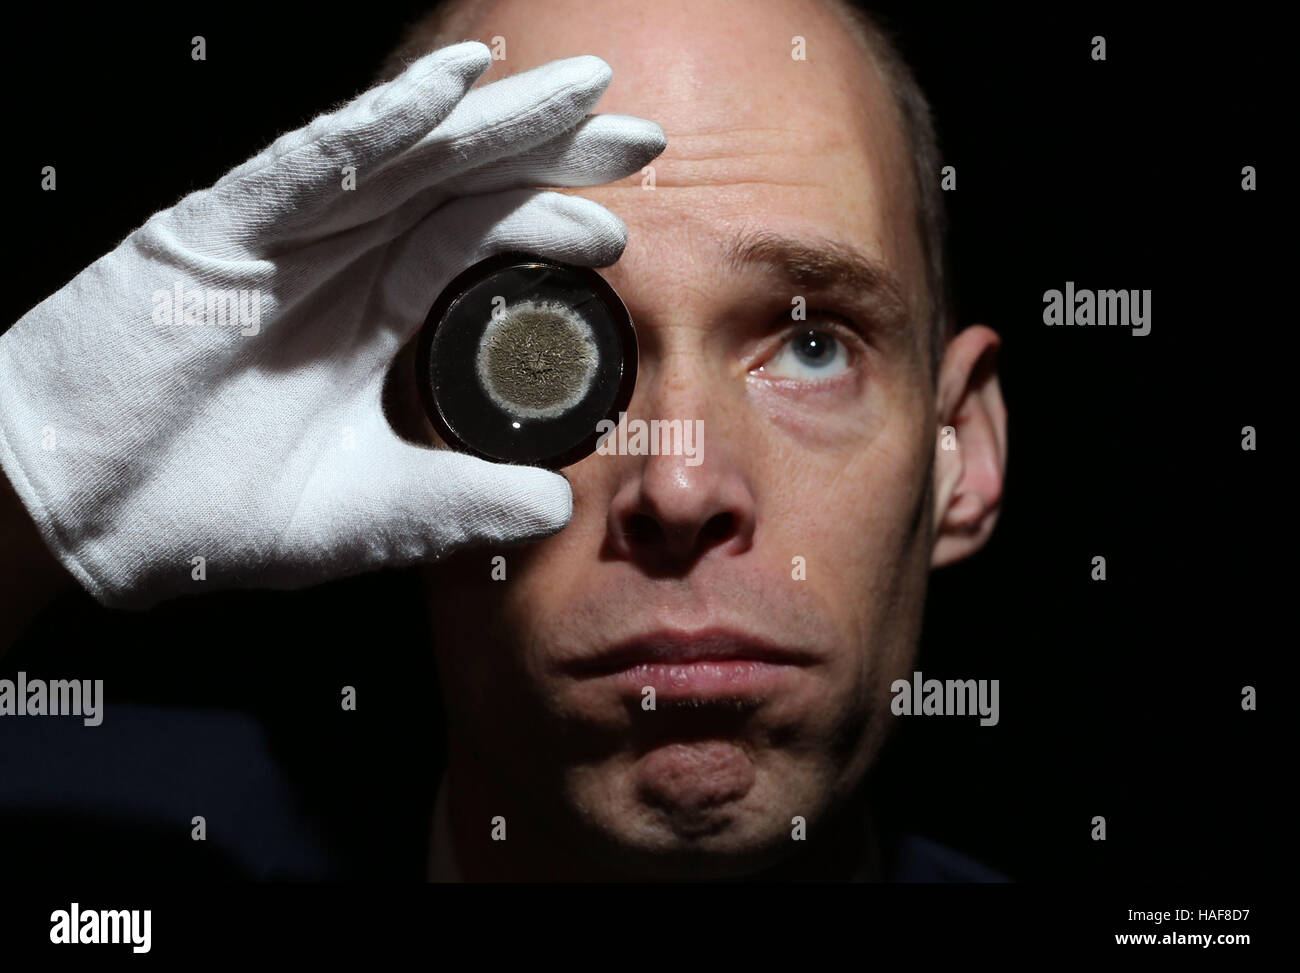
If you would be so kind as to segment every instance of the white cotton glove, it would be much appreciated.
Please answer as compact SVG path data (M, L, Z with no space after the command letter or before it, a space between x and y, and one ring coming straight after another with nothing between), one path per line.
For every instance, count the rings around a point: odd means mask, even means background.
M621 256L627 233L620 219L590 200L529 187L598 185L633 174L664 149L664 134L653 122L625 116L586 116L611 80L610 67L595 56L572 57L469 91L492 61L485 45L468 41L416 60L400 77L289 134L215 183L159 213L0 336L0 462L53 552L99 602L139 608L185 592L234 587L294 588L364 571L433 559L463 546L541 537L563 528L573 512L569 484L559 474L410 445L390 430L380 403L386 370L451 277L482 258L509 249L578 264L604 267ZM242 293L244 315L218 324L187 301L169 309L178 291ZM346 167L355 167L355 190L345 190ZM193 579L201 556L207 581Z

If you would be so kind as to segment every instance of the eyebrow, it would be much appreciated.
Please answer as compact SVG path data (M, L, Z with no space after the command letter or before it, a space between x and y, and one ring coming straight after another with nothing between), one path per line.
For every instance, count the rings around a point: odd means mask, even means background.
M841 291L871 311L872 323L896 337L905 332L911 316L908 303L896 276L886 265L851 246L831 239L797 239L770 231L749 231L735 238L724 253L723 263L735 271L749 264L761 264L776 269L795 287L816 291Z

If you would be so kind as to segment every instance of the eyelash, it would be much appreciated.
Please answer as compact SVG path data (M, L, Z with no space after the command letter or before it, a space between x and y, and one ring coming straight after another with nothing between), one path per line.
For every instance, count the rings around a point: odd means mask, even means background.
M776 350L764 356L763 362L749 371L758 372L790 341L810 331L821 331L831 334L839 340L849 356L849 367L856 370L860 368L868 343L862 328L848 316L833 311L816 308L808 308L805 320L784 325ZM830 384L834 379L817 382L802 382L796 379L781 378L776 381L809 385ZM783 323L789 320L787 314L783 319Z

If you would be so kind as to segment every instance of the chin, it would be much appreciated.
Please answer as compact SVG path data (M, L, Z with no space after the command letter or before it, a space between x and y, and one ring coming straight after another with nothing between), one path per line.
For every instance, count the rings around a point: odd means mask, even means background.
M789 795L776 796L775 784L763 780L764 775L744 771L738 758L726 751L740 749L728 741L703 741L660 748L616 769L579 775L573 797L597 846L594 853L629 878L672 880L729 879L752 875L776 864L794 852L790 829L791 814L780 808Z

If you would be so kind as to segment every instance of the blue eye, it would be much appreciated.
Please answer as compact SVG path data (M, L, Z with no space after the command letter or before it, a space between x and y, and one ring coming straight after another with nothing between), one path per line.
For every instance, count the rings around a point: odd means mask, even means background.
M841 374L848 366L848 354L841 341L831 333L823 330L810 329L790 336L780 350L761 370L777 377L801 380L823 380Z

